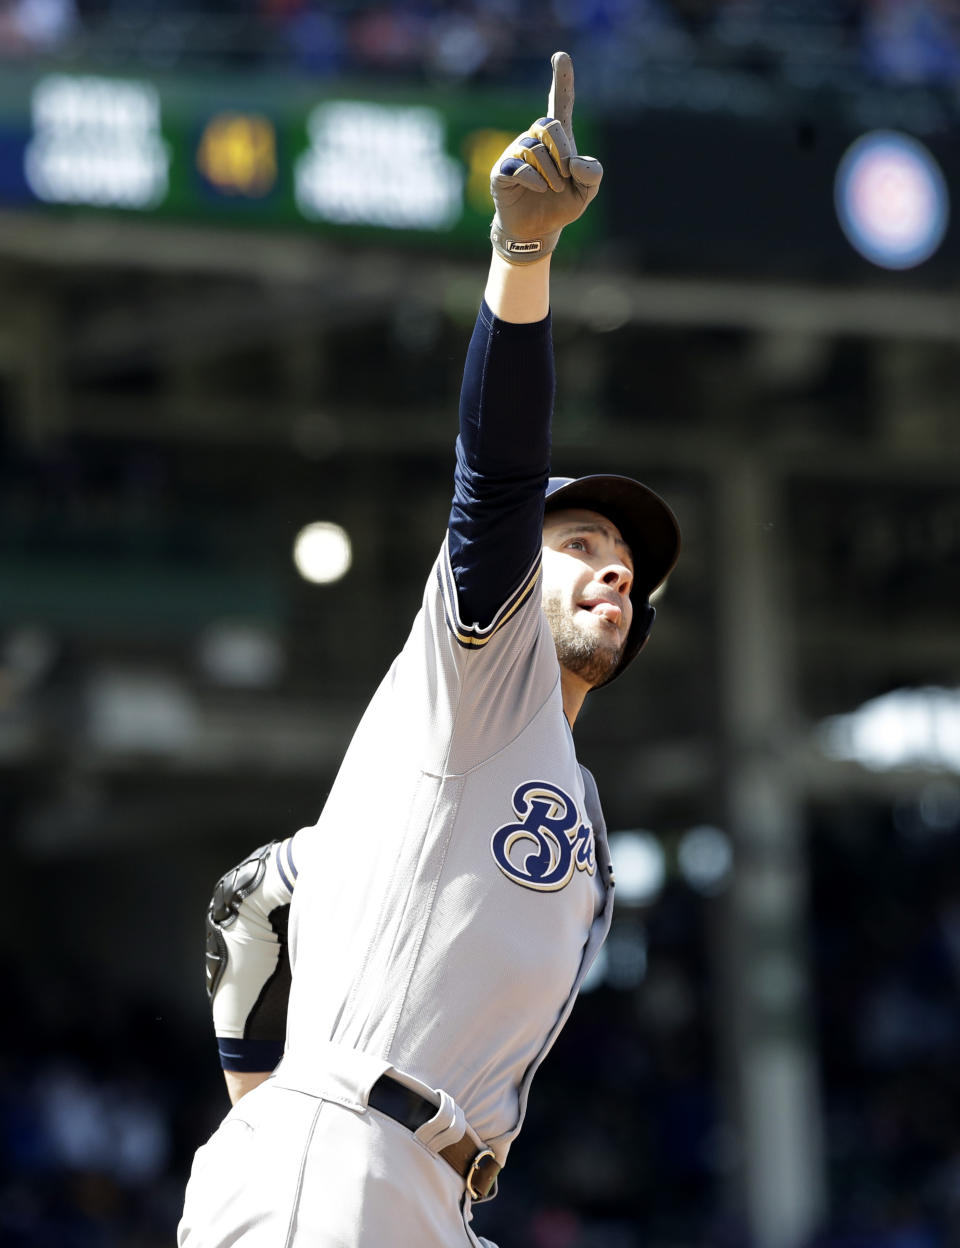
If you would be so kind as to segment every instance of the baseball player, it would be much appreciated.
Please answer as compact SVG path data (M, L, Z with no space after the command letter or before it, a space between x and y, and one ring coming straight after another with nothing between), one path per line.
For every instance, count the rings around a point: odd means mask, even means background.
M179 1231L180 1248L435 1248L482 1243L470 1228L472 1203L491 1197L523 1120L532 1077L557 1035L610 925L613 879L596 785L576 760L571 729L588 692L619 676L641 649L654 619L649 597L673 568L680 547L677 524L667 505L643 485L618 475L549 480L549 435L554 385L549 309L549 258L563 227L581 215L597 192L603 171L595 159L577 155L572 129L573 75L569 56L556 53L548 111L509 147L493 169L493 252L488 282L465 363L450 524L410 633L355 732L318 824L257 852L217 885L208 925L208 971L221 1054L236 1105L195 1159ZM363 590L355 609L389 613L387 604ZM278 1069L266 1077L279 1052L285 1017L286 1042Z

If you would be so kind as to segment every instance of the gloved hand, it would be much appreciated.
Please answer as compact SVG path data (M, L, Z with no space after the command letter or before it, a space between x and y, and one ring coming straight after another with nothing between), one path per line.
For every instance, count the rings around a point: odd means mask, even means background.
M548 116L542 117L512 143L496 162L491 173L491 191L496 209L490 237L497 251L512 265L536 262L554 250L562 227L579 218L596 194L602 177L602 166L595 158L578 156L572 126L574 83L572 60L566 52L555 52L552 58L553 79L548 99Z

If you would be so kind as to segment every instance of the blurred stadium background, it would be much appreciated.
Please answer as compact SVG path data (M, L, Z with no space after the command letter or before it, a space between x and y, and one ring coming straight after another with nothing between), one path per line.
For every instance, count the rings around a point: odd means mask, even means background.
M606 956L543 1072L498 1200L476 1216L479 1231L512 1248L956 1248L960 1235L960 230L960 12L952 0L419 0L159 5L152 0L4 0L0 5L0 811L5 1035L0 1062L0 1244L17 1248L154 1248L171 1244L190 1156L226 1108L202 985L202 914L214 880L246 850L315 820L352 726L407 629L445 522L460 365L484 277L488 165L541 105L550 51L564 46L577 62L579 147L606 160L608 180L593 213L566 237L555 267L558 471L622 470L648 481L675 505L686 552L662 599L654 643L630 676L588 706L577 728L582 759L596 772L615 842L621 900ZM326 559L342 530L353 558L340 580ZM349 828L330 865L346 867Z

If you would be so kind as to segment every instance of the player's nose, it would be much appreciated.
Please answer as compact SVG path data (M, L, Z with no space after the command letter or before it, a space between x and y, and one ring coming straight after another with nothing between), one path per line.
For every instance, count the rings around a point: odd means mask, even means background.
M603 584L613 587L620 594L628 594L632 583L632 574L625 564L618 563L611 563L601 570L600 579Z

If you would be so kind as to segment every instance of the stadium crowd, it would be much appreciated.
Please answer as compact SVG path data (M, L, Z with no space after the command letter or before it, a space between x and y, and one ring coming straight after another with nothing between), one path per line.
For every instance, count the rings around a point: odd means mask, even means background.
M7 58L59 55L190 67L198 62L291 68L313 75L373 74L409 80L528 82L542 62L542 48L568 47L583 60L615 53L618 66L626 60L639 72L646 64L697 65L745 69L764 74L854 72L881 83L943 85L960 77L960 7L952 0L541 0L523 5L519 0L397 0L388 4L361 0L237 0L232 5L185 1L167 6L154 0L0 0L0 56Z

